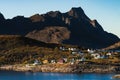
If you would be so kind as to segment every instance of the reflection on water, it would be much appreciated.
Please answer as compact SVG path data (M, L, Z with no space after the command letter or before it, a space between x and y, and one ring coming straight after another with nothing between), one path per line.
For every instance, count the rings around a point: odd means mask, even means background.
M48 73L34 72L35 73L29 72L21 72L7 71L0 71L0 80L117 80L115 79L110 78L114 75L116 74L99 74L91 73L77 74L72 74L68 73L70 74L66 73Z

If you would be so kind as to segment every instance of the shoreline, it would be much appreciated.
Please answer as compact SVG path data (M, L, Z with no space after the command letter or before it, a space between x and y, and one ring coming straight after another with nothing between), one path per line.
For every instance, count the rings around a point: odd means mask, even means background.
M30 65L15 64L17 65L4 65L0 66L0 70L10 70L14 71L27 72L52 72L67 73L120 73L120 71L118 69L120 68L119 66L115 66L103 65L105 66L101 65L91 65L77 64L72 65L67 63L61 64L55 63L57 64L51 64L37 65L33 66L33 65L28 66Z

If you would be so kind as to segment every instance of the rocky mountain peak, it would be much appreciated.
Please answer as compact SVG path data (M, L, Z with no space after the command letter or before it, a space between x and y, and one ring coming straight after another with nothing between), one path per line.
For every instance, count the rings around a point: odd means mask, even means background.
M51 11L49 12L45 15L52 17L58 17L62 14L61 13L60 11Z
M0 21L1 21L5 20L4 15L3 17L2 13L0 13Z
M75 7L71 8L71 10L67 12L69 16L71 16L75 18L82 19L86 19L84 20L90 21L90 20L86 15L81 7Z
M33 21L31 22L35 22L44 21L44 17L38 14L36 14L32 16L29 18Z
M77 7L73 7L68 13L70 16L79 17L84 14L84 12L82 8L81 7L75 8Z

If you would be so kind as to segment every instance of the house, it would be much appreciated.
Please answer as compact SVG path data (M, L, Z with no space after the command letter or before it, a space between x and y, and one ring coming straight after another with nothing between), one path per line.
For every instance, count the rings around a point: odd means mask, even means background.
M108 58L106 55L101 55L101 59L104 59Z
M34 65L38 65L39 63L40 62L36 59L33 64Z
M83 53L79 50L75 49L77 50L71 51L71 55L72 53L73 55L76 54L83 55L85 53Z
M108 58L112 57L112 53L108 52L107 54L106 52L106 57Z
M88 49L88 51L87 49L88 53L94 53L95 51L91 49L92 50Z
M105 54L108 56L111 56L113 54L109 52L110 53Z
M72 51L71 54L73 54L73 55L78 53L76 51Z
M26 66L24 67L30 68L31 67L30 64L26 64Z
M74 65L73 64L75 63L75 59L73 57L70 61L70 64Z
M83 55L84 53L80 51L78 51L78 54Z
M95 58L93 59L100 59L101 57L102 56L98 53L94 53L90 55L93 57Z
M80 59L76 59L76 62L80 62Z
M61 64L65 63L64 59L59 59L57 63Z
M57 62L55 60L51 60L52 65L53 64Z
M87 60L83 57L79 60L81 61L85 61Z
M63 58L63 59L65 62L66 63L68 61L67 58Z
M78 49L74 48L68 48L69 51L76 51Z
M64 51L65 49L66 51L65 47L61 46L59 49Z
M49 62L48 60L44 60L43 63L44 64L50 63Z

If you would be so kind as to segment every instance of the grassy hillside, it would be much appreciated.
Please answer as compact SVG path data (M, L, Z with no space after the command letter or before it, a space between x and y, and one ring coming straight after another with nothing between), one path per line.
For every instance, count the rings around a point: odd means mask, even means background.
M61 58L64 57L69 57L67 58L71 57L70 58L73 56L69 53L71 52L64 51L64 52L59 50L58 47L62 45L54 44L47 44L39 41L24 37L16 35L1 35L0 38L0 64L14 64L18 63L16 64L21 63L31 63L36 59L40 60L41 61L47 59L49 60L54 59L56 60ZM63 45L68 47L71 45Z
M0 49L9 49L19 47L28 45L26 46L35 46L44 47L53 48L58 45L54 44L47 44L36 40L24 37L17 35L0 35Z

